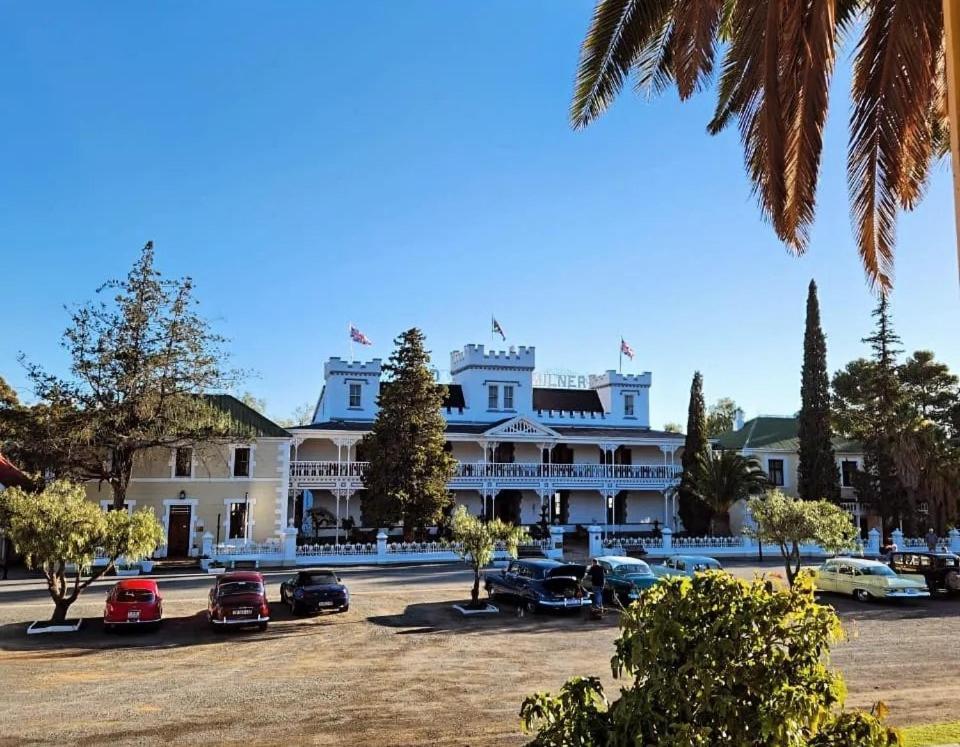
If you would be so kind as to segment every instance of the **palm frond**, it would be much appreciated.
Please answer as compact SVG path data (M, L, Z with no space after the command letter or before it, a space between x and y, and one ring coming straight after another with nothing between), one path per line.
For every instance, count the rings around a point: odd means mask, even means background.
M816 191L822 150L822 136L828 110L830 81L834 67L837 39L836 0L810 0L809 4L795 4L796 11L791 15L799 28L785 39L784 69L788 71L789 96L787 110L786 196L784 226L791 239L790 245L799 253L803 253L808 241L809 229L814 220Z
M934 138L930 114L937 96L938 52L943 43L942 7L939 0L876 0L872 5L856 55L853 85L853 108L847 171L859 252L870 283L884 293L891 287L897 206L912 207L921 194L934 148Z
M589 29L582 46L570 116L574 128L583 128L605 111L622 88L624 80L637 58L650 42L652 36L660 32L675 0L598 0Z
M676 5L673 16L673 27L669 43L671 54L673 73L681 99L686 99L699 89L702 81L712 73L717 35L723 10L726 4L724 0L681 0Z

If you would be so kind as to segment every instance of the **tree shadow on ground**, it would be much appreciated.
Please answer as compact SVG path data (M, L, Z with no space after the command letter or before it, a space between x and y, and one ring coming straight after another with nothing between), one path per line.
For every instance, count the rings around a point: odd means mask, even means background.
M592 620L587 609L530 613L511 603L496 599L491 602L499 608L499 613L467 616L452 608L454 603L466 604L469 600L420 603L408 605L402 614L371 616L366 619L372 624L396 630L399 635L434 633L460 633L464 634L497 632L530 634L610 628L617 628L619 616L615 608L608 608L604 619Z
M832 607L844 622L854 620L863 621L867 620L890 621L920 619L954 618L960 616L960 595L955 595L945 598L929 598L913 600L905 599L873 600L864 604L844 595L829 593L818 593L817 598L818 602Z
M362 619L354 616L329 613L306 616L293 616L285 606L274 604L271 608L271 620L266 631L260 631L255 627L231 627L225 630L214 630L208 622L204 611L189 615L165 617L159 628L121 629L111 633L106 632L101 619L85 618L79 631L72 633L52 633L37 635L27 635L26 630L30 622L11 623L0 626L0 651L19 653L21 658L74 658L99 651L117 649L135 649L154 650L225 643L242 646L269 640L327 634L331 627L344 624L360 624Z

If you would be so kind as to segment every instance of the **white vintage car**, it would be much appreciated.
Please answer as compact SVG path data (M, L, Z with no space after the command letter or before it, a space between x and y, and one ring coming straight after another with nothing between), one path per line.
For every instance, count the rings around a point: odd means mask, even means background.
M877 599L921 598L930 596L926 583L922 576L906 575L899 575L886 565L881 562L859 558L840 557L827 560L818 570L816 580L817 591L847 594L862 602Z

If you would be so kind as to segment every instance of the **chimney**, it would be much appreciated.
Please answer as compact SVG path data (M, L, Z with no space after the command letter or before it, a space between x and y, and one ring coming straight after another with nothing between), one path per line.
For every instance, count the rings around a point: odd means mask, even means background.
M732 431L738 431L742 429L744 425L744 411L739 407L734 410L733 416Z

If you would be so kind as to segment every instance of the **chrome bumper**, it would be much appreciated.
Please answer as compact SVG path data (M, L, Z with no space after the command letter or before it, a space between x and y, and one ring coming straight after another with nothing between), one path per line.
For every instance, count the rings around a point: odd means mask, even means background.
M930 596L930 592L925 590L920 590L909 592L902 590L898 590L894 591L890 591L883 594L882 598L902 598L906 599L913 598L924 598Z
M268 622L271 618L262 616L258 616L257 618L245 618L223 619L210 618L210 623L217 625L250 625Z
M554 600L537 600L537 602L540 606L556 608L575 608L589 606L593 603L590 598L585 597L580 599Z
M109 621L104 619L104 625L126 625L149 624L160 623L163 617L158 617L153 619L130 619L119 621Z

